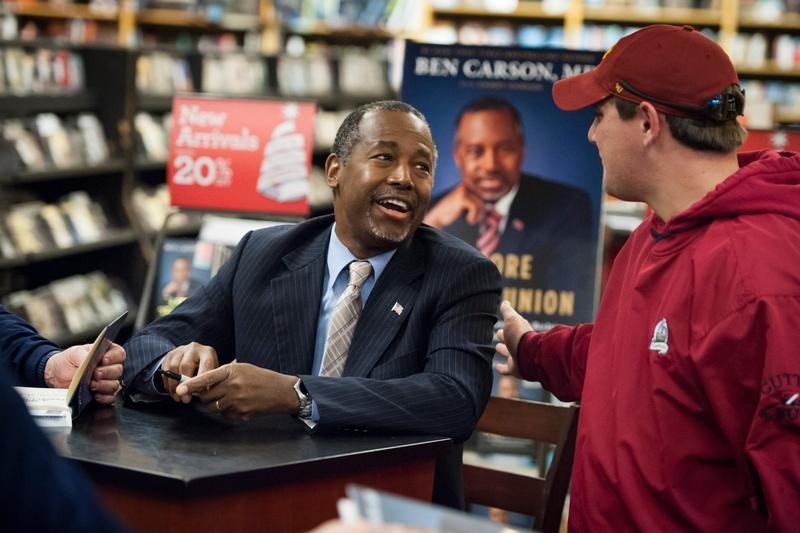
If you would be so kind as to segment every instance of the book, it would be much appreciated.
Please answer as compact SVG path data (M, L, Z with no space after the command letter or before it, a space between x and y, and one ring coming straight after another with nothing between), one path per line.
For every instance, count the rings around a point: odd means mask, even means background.
M595 148L584 140L592 109L566 114L554 105L550 91L555 81L595 68L602 56L597 52L540 48L453 45L447 46L408 42L404 50L402 99L426 115L432 136L441 153L449 155L438 160L431 202L432 224L476 247L494 262L503 277L503 297L540 332L557 324L591 322L594 311L599 240L602 170ZM496 178L503 184L492 191L478 184L482 177L470 160L473 149L497 146L499 137L514 155ZM442 206L457 206L459 187L481 204L482 221L469 220L465 216L441 218ZM487 214L499 214L506 222L489 224ZM487 141L490 130L497 137ZM551 192L544 202L544 188Z
M91 378L101 359L113 342L122 326L127 315L127 310L102 329L80 366L77 370L68 388L62 389L43 387L14 387L23 399L35 421L42 427L71 427L73 418L77 418L93 400L93 394L89 386Z
M167 238L163 242L158 261L158 271L156 284L153 288L153 315L157 317L168 315L187 298L195 293L210 279L211 275L208 269L198 267L193 264L197 240L192 238Z
M68 389L41 387L14 387L25 402L30 414L40 427L72 427L72 409L69 405L67 399Z

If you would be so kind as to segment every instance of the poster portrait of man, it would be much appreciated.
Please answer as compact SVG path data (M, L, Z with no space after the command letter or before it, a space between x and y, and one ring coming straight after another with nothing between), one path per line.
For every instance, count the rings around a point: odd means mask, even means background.
M411 43L407 47L402 97L428 115L441 156L433 202L424 222L453 234L472 244L494 261L504 278L504 297L539 329L547 329L554 323L573 323L592 320L597 262L599 213L602 172L595 150L584 140L592 114L576 118L558 113L550 97L550 85L559 78L592 67L601 59L597 54L569 51L482 47L420 45Z
M184 238L169 238L164 240L159 258L158 271L154 292L155 316L163 316L168 314L188 297L195 293L209 279L210 275L207 271L196 267L193 263L193 258L195 253L196 239Z

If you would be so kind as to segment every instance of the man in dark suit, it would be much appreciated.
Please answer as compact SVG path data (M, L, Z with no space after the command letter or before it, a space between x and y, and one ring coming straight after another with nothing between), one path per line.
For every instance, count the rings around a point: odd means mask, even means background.
M50 341L44 338L29 324L21 318L9 312L0 304L0 354L2 358L2 365L15 385L19 386L64 388L68 387L78 368L88 353L91 345L78 345L69 347L63 350ZM90 386L95 394L95 398L99 403L110 404L114 402L115 396L122 388L121 379L123 372L122 364L125 359L125 353L121 346L114 343L104 356L94 373Z
M492 331L500 296L500 276L492 263L459 240L421 224L430 196L437 153L426 120L415 108L400 102L378 102L359 107L344 120L326 164L327 181L334 191L334 215L316 218L294 226L279 226L246 234L220 272L197 294L190 297L170 315L149 325L126 345L130 360L125 370L135 399L165 391L175 400L189 402L194 394L214 410L244 419L261 413L286 413L298 415L310 426L434 434L453 437L458 443L470 435L485 406L491 388ZM434 500L457 507L461 502L460 469L461 451L458 445L437 467ZM345 335L341 326L356 323L342 367L329 363L328 355ZM342 302L355 292L361 319L338 320ZM194 377L181 383L154 375L160 367ZM366 277L354 281L353 272L359 260L369 261Z
M425 218L426 223L442 229L470 243L494 261L503 275L505 299L509 300L527 318L541 323L590 321L592 317L596 233L589 197L584 190L521 172L525 145L521 118L516 108L506 100L494 97L485 97L468 103L456 119L453 156L462 178L461 183L441 197Z

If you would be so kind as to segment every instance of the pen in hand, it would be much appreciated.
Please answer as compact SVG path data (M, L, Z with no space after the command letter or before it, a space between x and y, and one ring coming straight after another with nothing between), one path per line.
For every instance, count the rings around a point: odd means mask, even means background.
M178 382L178 383L182 383L191 378L190 377L176 372L159 368L157 371L158 374L165 376Z

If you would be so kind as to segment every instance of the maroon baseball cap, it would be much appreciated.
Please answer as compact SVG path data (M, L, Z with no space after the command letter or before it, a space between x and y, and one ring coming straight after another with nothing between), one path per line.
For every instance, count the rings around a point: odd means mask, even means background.
M692 117L714 97L723 92L728 86L739 83L738 77L730 58L718 44L690 26L650 25L623 38L607 51L599 65L593 70L555 82L552 89L553 100L560 109L571 111L590 106L612 95L637 103L646 100L661 112L672 115Z

